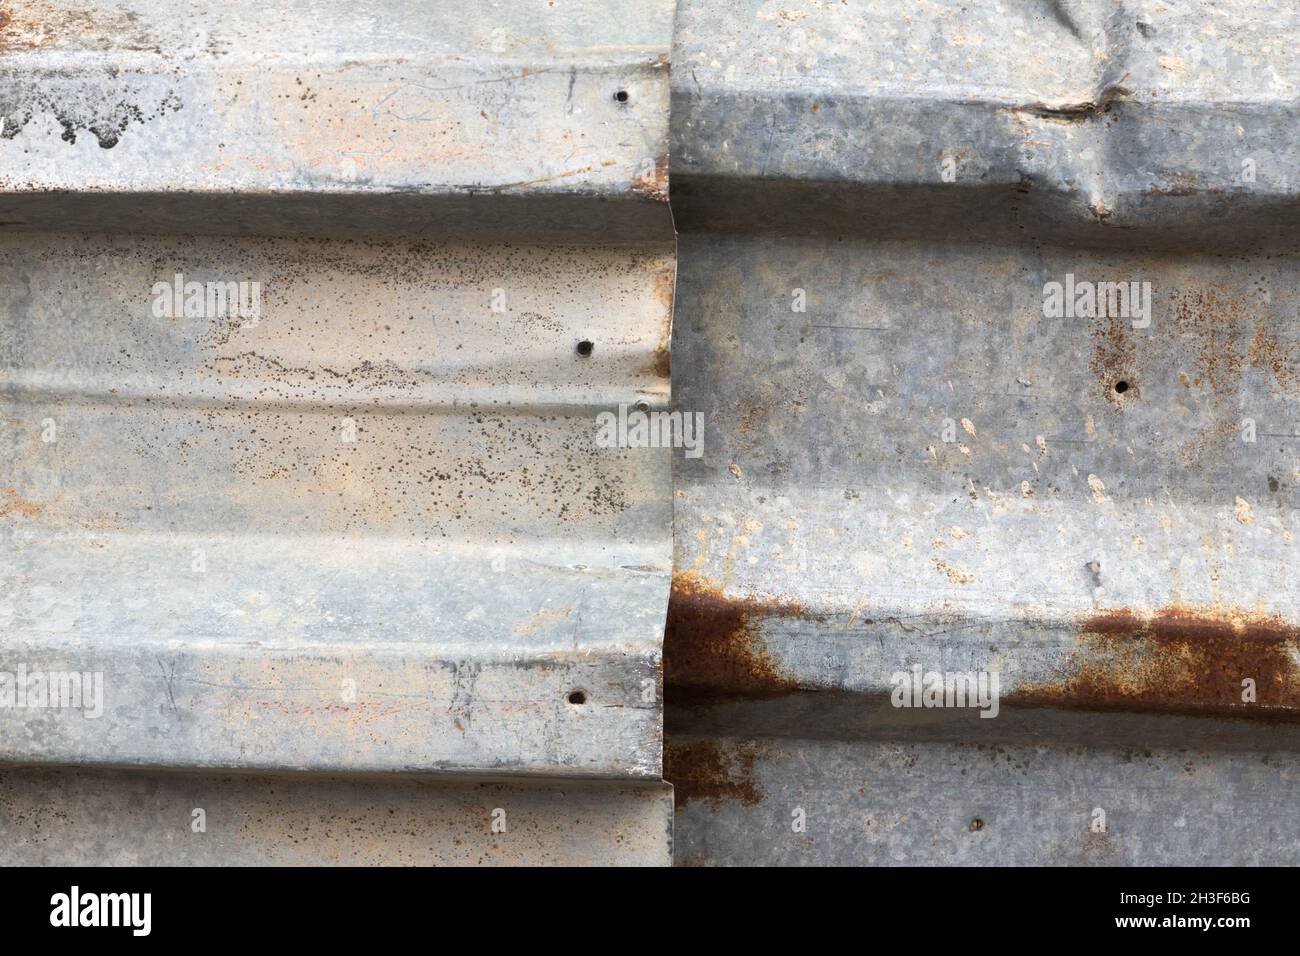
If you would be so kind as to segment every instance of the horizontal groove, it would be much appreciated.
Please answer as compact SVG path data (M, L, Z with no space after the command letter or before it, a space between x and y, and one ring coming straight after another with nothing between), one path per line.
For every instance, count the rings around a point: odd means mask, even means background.
M171 393L165 390L150 391L106 386L52 388L0 375L0 391L10 400L34 405L44 402L85 406L126 406L146 403L152 408L210 408L326 414L347 410L379 415L500 413L533 416L593 417L600 412L615 409L621 404L645 403L652 408L663 408L669 403L666 384L656 387L643 386L631 392L613 389L589 398L565 400L550 397L535 402L522 398L500 400L501 386L488 386L448 398L432 396L424 400L387 397L367 398L340 394L338 398L280 396L268 399L262 392L286 389L281 383L270 381L250 384L243 390L221 394Z

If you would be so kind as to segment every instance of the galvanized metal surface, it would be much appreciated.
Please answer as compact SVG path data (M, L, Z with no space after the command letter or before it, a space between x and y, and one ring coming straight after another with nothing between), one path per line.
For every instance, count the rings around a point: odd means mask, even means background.
M673 359L675 401L709 422L704 457L675 461L675 577L665 652L669 780L678 785L678 862L1149 863L1295 862L1300 853L1285 819L1300 703L1300 591L1294 582L1300 521L1300 374L1296 10L1278 5L1129 3L717 3L692 0L680 4L674 60L673 207L682 236ZM995 720L974 709L892 707L897 673L997 673L1002 696ZM1044 286L1067 279L1151 283L1151 316L1046 317ZM1089 828L1093 807L1125 807L1107 835ZM791 810L812 802L806 835L791 832ZM1194 753L1195 777L1177 775L1182 749Z
M6 465L0 476L0 626L6 658L105 674L104 718L0 710L0 760L116 765L89 769L7 769L0 822L13 861L667 862L659 721L667 692L668 780L678 785L678 863L1295 863L1287 790L1300 741L1300 592L1294 582L1300 478L1300 144L1297 10L1280 4L1017 0L983 4L682 0L673 49L671 171L679 250L667 206L670 4L488 4L469 15L449 5L333 4L271 13L243 2L220 14L148 3L18 4L0 24L1 375ZM704 456L670 461L668 450L597 448L595 412L623 403L665 406L676 257L681 289L672 348L676 407L705 416ZM147 290L178 271L197 281L258 280L267 291L259 323L154 316ZM896 675L912 668L1000 675L999 713L891 706ZM1045 285L1067 279L1150 283L1150 318L1045 316ZM482 829L485 785L526 807L531 842L504 843ZM198 786L240 839L182 843L184 806ZM51 787L67 791L69 855L49 851L37 805ZM304 821L356 820L358 838L293 844ZM142 810L106 844L92 802ZM462 775L464 781L328 777L376 770ZM417 852L387 828L392 808L424 839ZM228 778L175 773L176 767L260 769Z
M57 711L0 710L6 758L166 765L478 770L658 776L660 728L657 664L668 578L669 466L663 453L594 447L593 409L621 399L661 402L667 391L654 357L667 334L673 266L671 247L624 249L301 241L40 236L4 239L6 455L3 611L9 654L51 669L104 673L106 716L76 721ZM266 292L260 319L158 318L151 313L150 282L176 272L188 277L257 276ZM506 283L512 311L492 312L492 288ZM574 351L584 337L600 344L590 358ZM585 707L567 702L575 689L589 695Z
M666 202L668 59L674 4L655 0L617 11L603 0L579 0L557 6L541 0L493 0L467 11L463 4L329 0L274 6L243 0L220 5L133 0L25 0L8 5L0 31L0 183L6 228L232 232L290 235L452 233L528 235L614 233L633 239L671 235Z
M1011 0L958 4L927 0L900 5L884 0L826 3L816 0L745 0L739 3L685 0L680 4L674 58L673 151L674 210L683 231L739 229L822 235L864 233L883 238L933 237L1182 247L1203 250L1245 244L1276 251L1275 243L1297 241L1298 146L1296 37L1300 35L1300 12L1292 4L1229 0L1175 4L1157 0Z
M461 865L658 865L671 856L672 791L665 784L453 782L390 776L371 778L300 775L153 773L102 770L0 768L0 820L5 821L5 863L38 866L113 865L282 866Z
M1297 769L1295 755L1160 748L1102 748L1083 743L1064 746L822 741L673 737L669 740L668 775L676 775L676 863L680 865L1064 866L1155 866L1177 862L1211 866L1292 865L1300 848L1292 795Z
M65 856L40 849L42 771L12 775L16 809L0 813L8 862L469 861L669 862L661 768L661 643L671 565L671 495L668 450L597 447L596 413L623 404L664 405L675 261L666 179L672 4L658 0L616 13L607 3L319 3L280 10L239 2L218 11L135 0L92 4L17 2L0 17L0 449L0 672L82 673L103 682L102 714L51 706L0 707L0 762L133 767L138 773L68 771ZM177 767L300 772L272 799L259 778L238 778L225 814L268 820L211 849L180 848L148 820L174 798ZM609 786L521 792L533 839L493 842L460 783L333 785L322 774L376 771L452 775L470 779L607 778ZM160 290L174 283L257 284L259 309L159 307ZM302 815L355 814L365 839L338 848L327 838L287 847ZM387 839L371 794L393 792L428 846L418 852ZM112 807L138 809L110 841L95 836ZM142 786L163 802L140 807Z

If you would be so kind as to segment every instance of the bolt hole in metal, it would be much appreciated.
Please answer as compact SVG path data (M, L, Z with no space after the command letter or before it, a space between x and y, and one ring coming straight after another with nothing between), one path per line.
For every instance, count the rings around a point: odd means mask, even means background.
M623 104L627 103L629 99L629 93L625 90L619 90L614 93L614 98L618 103Z
M588 340L582 340L577 345L576 350L579 355L584 357L588 357L594 352L594 343Z
M976 832L982 830L984 826L984 821L979 818L975 818L970 821L969 828L972 832Z
M584 705L587 701L587 696L585 692L581 690L575 690L570 692L567 699L570 704L577 706Z
M1122 394L1128 391L1129 387L1129 383L1123 379L1115 383L1114 388L1116 393Z

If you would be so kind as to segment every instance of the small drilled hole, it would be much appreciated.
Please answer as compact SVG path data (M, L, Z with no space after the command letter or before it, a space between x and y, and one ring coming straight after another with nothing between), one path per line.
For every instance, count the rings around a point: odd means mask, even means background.
M1129 388L1129 382L1122 380L1115 384L1114 389L1117 393L1124 394Z
M584 357L588 357L593 353L594 345L591 341L583 340L577 344L576 350L578 354Z
M570 693L567 698L569 703L575 705L581 705L585 704L587 699L584 691L576 690Z
M972 831L979 831L983 829L984 825L984 821L979 818L975 818L970 821L969 828Z
M620 103L626 103L630 97L626 90L619 90L614 95L615 100Z

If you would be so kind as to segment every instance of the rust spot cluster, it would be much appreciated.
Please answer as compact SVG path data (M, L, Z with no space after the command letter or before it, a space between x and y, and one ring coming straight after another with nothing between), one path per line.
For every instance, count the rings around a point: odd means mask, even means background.
M1189 171L1181 170L1170 173L1166 173L1160 182L1154 184L1143 190L1143 195L1162 195L1179 197L1194 195L1201 191L1201 185L1196 175Z
M1144 617L1124 608L1094 615L1080 623L1077 651L1058 681L1018 689L1006 702L1023 706L1049 706L1079 710L1145 712L1300 721L1300 672L1293 653L1300 647L1300 628L1281 619L1236 611L1210 611L1174 607ZM1243 701L1243 679L1254 680L1254 702Z
M1126 318L1108 317L1099 320L1093 331L1093 354L1089 367L1101 384L1103 394L1112 404L1123 405L1138 396L1139 370L1134 342L1130 333L1130 320ZM1128 388L1125 393L1116 392L1115 385L1121 381L1128 383Z
M797 683L782 672L754 629L763 618L808 616L805 608L790 601L752 596L735 597L725 595L720 587L691 572L674 573L664 640L665 699L667 703L688 703L727 697L758 698L781 696L797 689Z

